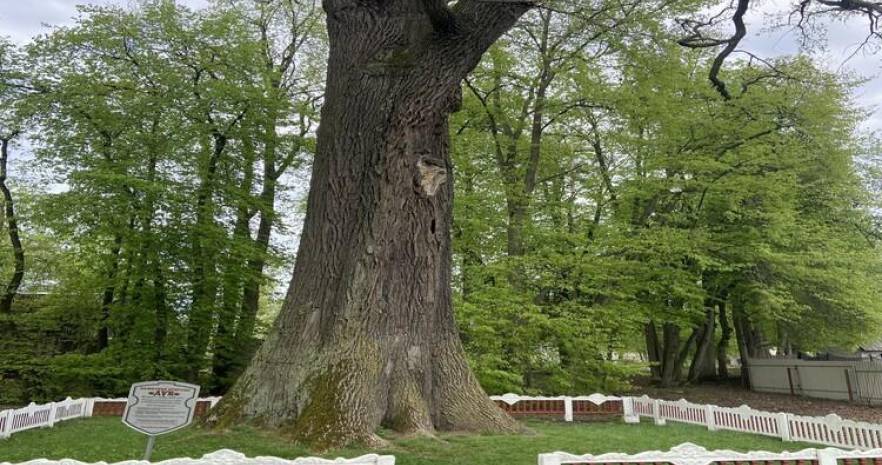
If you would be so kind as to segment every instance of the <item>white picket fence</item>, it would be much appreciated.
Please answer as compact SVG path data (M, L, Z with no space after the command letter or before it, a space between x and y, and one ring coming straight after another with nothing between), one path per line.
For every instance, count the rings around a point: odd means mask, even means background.
M71 419L91 416L91 410L94 400L87 398L73 399L69 397L63 401L44 404L38 404L32 403L22 408L16 409L11 409L0 411L0 438L7 438L15 433L33 428L46 427L51 427L57 422Z
M39 404L32 403L27 406L16 409L9 409L0 411L0 439L9 438L12 434L31 429L51 427L58 422L78 418L91 417L96 402L112 402L123 403L127 402L127 398L83 398L73 399L69 397L62 401ZM208 401L212 407L219 401L220 397L199 398L199 402Z
M134 460L118 462L112 465L395 465L395 456L370 454L351 459L339 458L335 459L309 458L284 459L275 457L262 457L248 458L243 454L227 449L223 449L206 455L199 459L185 458L178 458L157 462L151 462ZM104 462L90 464L70 459L58 460L36 459L17 465L108 465ZM0 465L13 465L8 462L2 462Z
M757 410L744 406L733 408L691 403L685 400L673 401L657 400L644 395L643 397L623 397L623 413L625 421L629 423L638 423L641 417L648 417L653 419L656 425L663 425L668 421L688 423L707 427L710 431L725 430L756 434L780 438L784 441L795 441L858 449L869 449L882 448L882 425L843 419L835 414L822 417L801 416L788 413L776 413Z
M595 465L654 464L689 465L706 465L727 463L745 465L791 464L816 463L820 465L837 465L842 461L846 463L854 460L861 464L882 463L882 449L867 451L849 451L831 448L823 449L807 449L795 452L772 453L763 451L743 453L726 450L709 451L702 447L689 443L684 443L665 452L653 451L634 454L611 453L600 455L575 455L563 452L539 454L538 465L562 465L566 464Z

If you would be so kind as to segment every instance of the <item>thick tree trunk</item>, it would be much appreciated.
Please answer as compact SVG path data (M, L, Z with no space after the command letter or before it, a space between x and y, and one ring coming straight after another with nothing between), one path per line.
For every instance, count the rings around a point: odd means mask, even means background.
M11 138L5 137L0 140L0 191L2 191L8 234L13 251L14 267L13 274L7 284L3 294L0 298L0 313L9 313L14 299L23 280L25 272L25 256L23 247L20 239L12 194L6 183L7 177L8 145Z
M327 84L305 222L293 278L281 313L261 350L209 420L221 427L247 418L285 429L291 436L321 448L377 439L373 432L382 424L397 431L426 433L434 430L515 431L521 428L489 400L470 371L454 323L450 292L452 197L447 118L459 103L459 83L478 62L484 51L529 8L529 4L461 0L449 15L430 17L424 2L393 0L381 3L326 0L330 49Z

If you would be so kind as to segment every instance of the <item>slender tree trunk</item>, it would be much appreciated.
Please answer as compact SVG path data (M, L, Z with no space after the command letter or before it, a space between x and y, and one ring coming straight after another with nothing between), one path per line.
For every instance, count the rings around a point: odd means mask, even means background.
M254 338L254 332L256 325L261 290L264 279L264 270L270 242L273 220L271 214L265 212L261 214L256 236L254 242L254 257L248 261L241 308L235 330L234 341L235 353L232 377L236 377L252 357L256 348Z
M490 99L481 99L490 120L496 146L496 156L497 166L505 183L507 218L507 255L511 257L522 256L525 252L524 231L530 220L529 211L537 179L544 128L545 109L548 89L554 77L548 56L551 13L542 16L542 30L536 39L538 49L542 62L538 71L539 78L530 88L520 113L513 124L502 122L496 123L503 113L500 95L502 84L502 76L497 67L498 63L494 60L494 85L497 89L490 92ZM530 145L527 160L521 160L519 144L526 127L530 130ZM515 287L522 287L519 270L514 270L510 275L509 280ZM501 139L504 135L504 147Z
M463 1L441 18L424 10L424 2L393 0L380 3L325 0L330 46L327 84L305 222L293 278L281 315L251 364L209 420L222 427L249 418L270 426L284 426L290 435L321 448L361 441L377 441L374 431L382 424L397 431L426 433L434 430L515 431L521 428L490 401L470 371L456 330L450 298L452 194L447 119L460 102L459 86L465 75L475 67L484 51L528 9L530 4Z
M673 383L668 385L679 384L683 382L683 367L691 352L693 345L697 345L697 340L700 333L700 329L693 329L690 334L685 343L681 347L679 337L673 339L674 343L679 347L678 355L673 361L673 367L672 371L673 375L672 379Z
M237 320L243 317L240 313L243 306L243 292L244 284L249 281L248 271L249 259L254 253L246 253L245 244L251 243L250 222L254 215L247 200L243 200L237 208L235 225L233 232L233 247L228 252L230 256L223 273L222 301L217 316L217 329L213 340L212 379L209 388L213 394L222 394L230 387L238 374L237 363L241 356L236 337ZM247 136L242 139L243 169L244 173L239 195L242 199L249 199L253 188L255 153L253 141Z
M475 290L475 282L479 277L481 273L477 272L483 264L483 258L479 252L471 247L467 244L460 243L462 250L460 255L462 258L460 274L461 278L461 286L462 298L467 302ZM474 195L474 185L472 177L469 177L464 180L465 184L463 191L468 195ZM455 237L458 240L462 230L458 228Z
M272 228L276 217L275 204L278 179L281 175L276 166L277 135L275 118L270 118L263 129L265 144L263 154L263 183L259 200L260 217L251 258L248 261L241 306L234 336L234 354L229 375L233 380L238 376L252 357L256 348L254 336L262 284L264 279L264 270L271 238Z
M680 334L680 329L677 325L670 323L663 323L663 333L664 341L663 345L660 387L669 387L675 385L682 367L677 363L680 358L680 345L681 341Z
M196 380L200 369L204 366L206 352L211 338L212 314L215 301L214 262L211 256L212 249L206 246L205 236L213 224L214 220L212 204L212 196L214 192L219 161L228 143L228 137L215 131L212 135L212 147L201 176L200 186L197 190L196 201L196 215L195 230L192 235L192 251L194 260L192 302L189 314L187 333L186 360L190 369L188 373L190 382Z
M140 208L141 238L140 260L142 267L141 293L145 292L144 287L150 282L149 302L153 310L153 349L152 360L154 378L163 375L166 371L165 361L166 357L166 343L168 338L171 315L171 310L168 305L164 270L160 254L157 247L154 232L154 223L156 215L156 192L153 186L157 179L158 148L154 146L150 148L148 159L147 174L145 179L147 186L143 202ZM152 134L156 134L159 122L154 120ZM142 296L147 303L148 296ZM199 371L191 368L188 372Z
M717 347L717 354L718 376L721 379L728 379L729 375L728 366L728 347L731 341L732 331L727 313L727 304L725 295L719 304L719 322L721 330L721 337Z
M240 356L235 337L238 313L242 302L242 275L248 272L242 268L243 261L247 265L245 258L235 251L230 251L232 256L224 273L222 296L222 301L217 316L217 329L213 340L212 379L210 390L213 394L222 394L229 388L237 375L236 361ZM239 210L233 233L233 244L241 244L250 241L249 228L249 217L244 208Z
M739 355L741 364L741 371L740 375L741 383L744 387L749 387L750 383L749 378L749 357L751 357L750 348L750 344L747 339L750 337L750 330L746 315L743 314L743 310L736 308L733 312L736 340L739 351Z
M165 347L168 336L168 329L171 313L167 303L167 293L165 283L164 273L160 264L159 260L155 257L152 262L153 274L152 284L153 296L152 294L155 316L154 339L154 357L155 377L165 372Z
M12 247L14 263L14 269L13 274L7 284L0 302L0 313L10 313L13 301L23 280L25 272L25 253L20 239L13 197L6 183L7 179L8 146L11 138L0 138L0 191L2 191L4 202L4 211L6 219L9 239Z
M111 309L115 297L117 276L119 272L120 258L120 254L122 246L123 238L122 234L117 233L114 237L113 244L110 255L111 261L110 268L107 272L107 284L104 289L102 296L101 313L101 322L98 336L97 349L100 351L109 347ZM130 229L134 226L130 220Z
M651 365L650 366L652 377L656 380L660 381L662 377L662 365L660 344L656 325L654 321L650 321L644 325L644 334L647 352L647 358Z
M713 372L713 351L714 347L716 314L712 301L705 302L706 314L706 318L701 327L698 333L696 349L689 371L687 381L691 383L696 383L707 377L708 373L708 364Z
M603 180L603 184L609 193L611 203L612 202L616 202L616 190L613 184L609 164L600 136L598 125L592 119L592 134L591 143L602 180Z

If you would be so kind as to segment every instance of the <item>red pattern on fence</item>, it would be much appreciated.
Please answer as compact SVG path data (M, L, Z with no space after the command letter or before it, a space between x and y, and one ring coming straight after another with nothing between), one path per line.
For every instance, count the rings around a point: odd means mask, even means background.
M594 416L599 415L603 416L610 415L621 415L623 412L623 400L611 400L598 405L590 401L580 400L573 400L573 412L575 416L584 415Z
M497 400L496 404L512 416L547 416L551 415L558 416L563 415L565 411L565 404L563 400L523 400L510 405L503 401Z

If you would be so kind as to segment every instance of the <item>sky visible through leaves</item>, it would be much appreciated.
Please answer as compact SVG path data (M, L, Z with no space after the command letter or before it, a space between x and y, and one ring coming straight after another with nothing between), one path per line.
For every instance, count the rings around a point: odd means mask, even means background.
M856 18L846 22L832 21L827 25L826 50L815 52L830 69L854 74L868 79L867 83L855 89L855 99L863 106L873 110L882 103L882 79L877 78L881 73L880 61L882 57L872 45L860 48L867 35L867 28L861 19ZM18 43L25 43L32 37L46 31L49 27L70 24L76 13L76 5L88 0L0 0L0 35L8 36ZM775 28L771 26L787 20L781 16L793 2L789 0L765 0L758 3L747 17L749 35L740 48L763 58L794 54L800 52L799 33L788 27ZM871 130L882 130L882 114L875 112L864 124L864 128ZM176 0L179 4L194 8L206 6L210 0ZM90 3L128 5L131 0L90 0Z
M862 47L868 32L866 24L856 18L848 22L832 20L825 25L827 30L823 46L812 51L829 69L866 79L864 83L854 89L855 102L871 112L861 127L868 131L882 131L882 114L877 107L882 107L882 52L877 51L880 44L872 44ZM135 0L0 0L0 35L9 37L18 44L24 44L37 35L50 31L52 27L72 24L77 13L76 6L85 2L106 5L135 5ZM749 34L739 48L764 59L801 53L800 33L790 26L774 27L786 21L786 14L793 0L766 0L758 2L758 6L750 11L747 18ZM208 6L210 0L177 0L177 3L192 8ZM299 229L300 214L282 207L283 214ZM297 237L284 232L276 237L286 242ZM294 183L302 187L295 190L303 190L307 184L304 178ZM733 58L746 57L744 53L734 53ZM30 157L19 152L19 160ZM304 195L305 191L290 196L295 198ZM17 170L14 162L11 167L14 176Z

